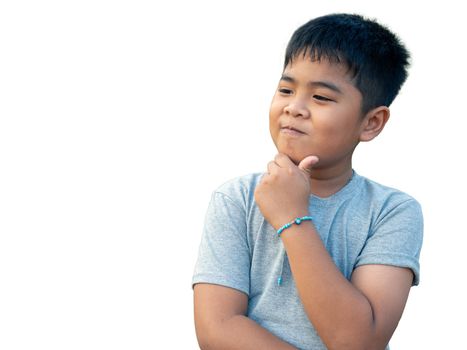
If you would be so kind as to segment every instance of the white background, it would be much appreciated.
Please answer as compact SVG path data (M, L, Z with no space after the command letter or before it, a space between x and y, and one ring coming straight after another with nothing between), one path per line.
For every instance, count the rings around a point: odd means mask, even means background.
M212 191L228 179L254 171L262 171L275 152L267 128L268 106L281 71L285 46L294 29L311 18L332 12L355 12L375 18L399 34L413 54L410 77L392 107L392 117L383 134L373 142L361 145L355 155L354 167L360 174L410 193L422 203L425 217L425 238L421 261L421 286L413 288L406 310L391 343L393 349L455 349L465 344L465 323L458 318L465 315L467 288L465 281L465 178L466 123L465 98L466 67L465 20L459 2L295 1L247 1L2 1L0 7L0 349L198 349L193 326L191 280L206 208Z

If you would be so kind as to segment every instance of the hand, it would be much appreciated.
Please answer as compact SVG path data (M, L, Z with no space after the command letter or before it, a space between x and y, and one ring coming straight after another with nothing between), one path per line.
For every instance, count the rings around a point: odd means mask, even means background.
M283 225L298 217L309 215L308 210L308 203L311 190L311 185L310 174L312 167L320 160L315 156L309 156L304 158L297 167L287 155L278 153L274 160L268 163L267 172L262 178L255 190L255 199L258 206L263 215L270 224L277 230Z

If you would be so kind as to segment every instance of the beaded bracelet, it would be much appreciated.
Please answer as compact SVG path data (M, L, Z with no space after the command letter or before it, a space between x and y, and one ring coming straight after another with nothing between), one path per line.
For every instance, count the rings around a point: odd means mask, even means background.
M298 217L292 221L284 225L280 228L277 230L277 234L280 238L281 233L286 229L290 227L295 223L295 224L300 225L302 221L310 221L314 219L310 216L305 216L300 218Z

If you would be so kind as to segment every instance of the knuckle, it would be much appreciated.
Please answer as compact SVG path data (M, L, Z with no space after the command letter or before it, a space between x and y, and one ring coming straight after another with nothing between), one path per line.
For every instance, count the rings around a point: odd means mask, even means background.
M261 179L258 185L255 190L256 191L261 191L263 185L267 184L268 183L268 179L269 175L267 174L265 174Z

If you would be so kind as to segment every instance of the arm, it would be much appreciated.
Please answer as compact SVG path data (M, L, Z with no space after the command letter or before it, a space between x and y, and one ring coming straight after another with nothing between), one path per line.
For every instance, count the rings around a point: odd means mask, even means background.
M205 349L294 349L281 340L246 316L248 307L248 298L247 294L250 288L250 271L251 265L250 254L247 240L246 213L241 200L235 201L235 194L227 190L231 196L217 190L213 195L207 212L202 241L200 245L200 251L193 280L194 288L194 311L196 332L200 348Z
M303 224L299 226L295 225L283 233L282 239L287 251L292 271L300 297L310 320L320 336L329 349L385 349L398 323L406 302L413 277L411 270L403 268L381 265L364 265L355 269L350 282L340 272L329 255L316 231L311 223Z
M248 298L246 294L234 289L218 285L201 283L194 286L194 311L196 332L199 344L201 349L240 349L244 350L253 349L264 349L291 350L295 348L284 342L260 326L252 320L245 316L248 304Z
M329 349L369 349L374 350L385 348L401 316L413 278L412 272L408 269L379 265L363 265L354 270L351 281L347 280L334 263L311 222L305 222L300 225L295 225L285 230L281 237L286 250L299 295L308 317L323 341ZM317 157L306 157L298 167L285 155L277 155L274 162L268 163L268 173L262 179L255 191L255 199L267 221L276 229L293 218L308 215L308 201L310 190L310 178L306 168L317 161Z

